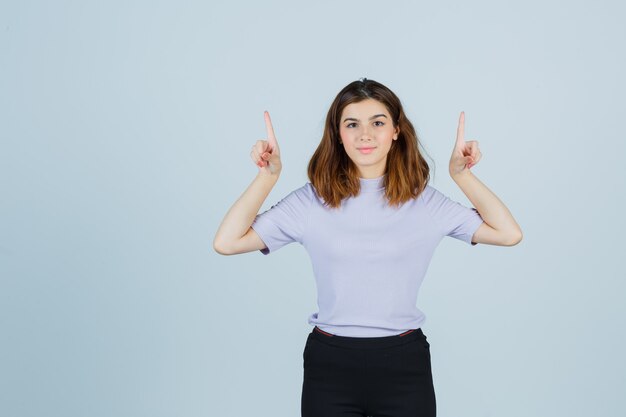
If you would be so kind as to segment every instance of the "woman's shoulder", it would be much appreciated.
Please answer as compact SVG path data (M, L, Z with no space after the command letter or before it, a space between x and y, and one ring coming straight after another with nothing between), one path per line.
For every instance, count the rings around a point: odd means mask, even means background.
M294 189L284 196L283 200L292 201L297 201L301 204L310 204L313 199L314 195L314 188L310 182L306 182L305 184L297 188Z
M448 199L447 195L441 191L436 187L429 184L426 184L423 189L419 194L417 198L423 202L427 206L439 206L443 202Z
M307 182L303 184L303 185L293 191L300 194L309 196L313 196L315 192L315 189L311 182Z
M428 184L426 184L418 195L418 198L428 198L432 197L434 193L439 193L439 191L434 187Z

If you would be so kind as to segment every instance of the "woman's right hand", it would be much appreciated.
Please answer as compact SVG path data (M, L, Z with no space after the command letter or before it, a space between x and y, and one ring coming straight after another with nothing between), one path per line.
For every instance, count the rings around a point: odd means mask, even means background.
M269 114L266 110L264 113L267 135L267 140L258 140L253 146L250 154L253 161L259 168L259 174L268 175L279 175L282 168L282 164L280 158L280 151L274 132Z

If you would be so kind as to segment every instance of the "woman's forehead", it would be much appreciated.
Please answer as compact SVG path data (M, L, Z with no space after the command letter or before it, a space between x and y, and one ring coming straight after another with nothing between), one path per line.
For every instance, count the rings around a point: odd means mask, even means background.
M368 99L358 102L352 103L348 105L344 108L342 113L342 117L352 117L356 118L365 117L369 117L373 116L377 114L383 114L388 115L389 113L385 105L382 103L374 99Z

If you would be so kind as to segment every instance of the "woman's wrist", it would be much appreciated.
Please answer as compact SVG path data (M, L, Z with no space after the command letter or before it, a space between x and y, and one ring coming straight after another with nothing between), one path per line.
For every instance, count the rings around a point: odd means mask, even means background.
M262 178L265 180L276 182L277 182L280 176L280 170L274 173L269 173L259 172L257 175L258 178Z

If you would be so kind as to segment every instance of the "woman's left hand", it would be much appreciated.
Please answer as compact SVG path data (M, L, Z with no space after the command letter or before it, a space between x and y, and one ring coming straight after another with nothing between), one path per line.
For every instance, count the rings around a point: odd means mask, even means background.
M464 173L469 171L469 169L478 163L481 158L481 153L478 146L478 141L472 140L466 142L464 138L464 112L461 112L455 145L454 149L452 153L449 165L449 171L451 176L453 176Z

